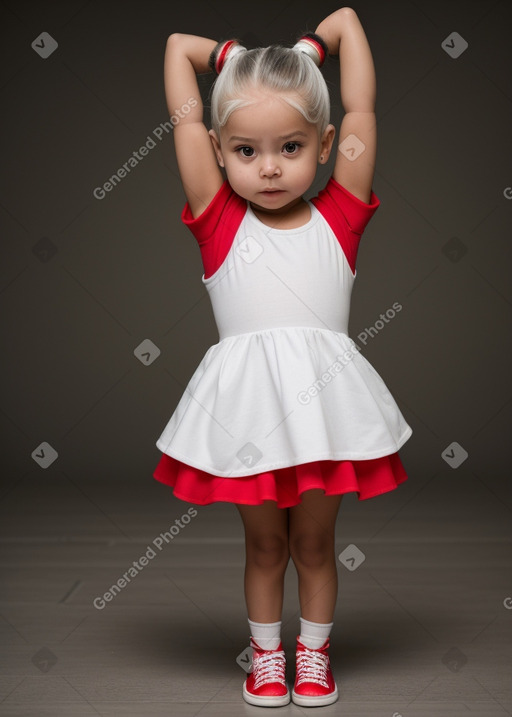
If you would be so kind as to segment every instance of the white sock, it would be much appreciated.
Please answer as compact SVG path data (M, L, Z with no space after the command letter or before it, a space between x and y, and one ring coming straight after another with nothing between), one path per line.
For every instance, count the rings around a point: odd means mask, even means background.
M251 632L251 635L260 647L265 650L276 650L278 647L281 640L280 634L281 626L281 621L270 623L261 623L255 622L248 620Z
M326 624L311 622L300 617L301 628L300 637L300 642L311 649L319 649L324 644L330 633L330 631L333 625L333 622Z

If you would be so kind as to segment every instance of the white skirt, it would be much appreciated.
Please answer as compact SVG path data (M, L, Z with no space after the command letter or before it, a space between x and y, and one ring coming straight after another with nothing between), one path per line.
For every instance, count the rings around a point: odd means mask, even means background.
M156 444L159 450L189 465L215 475L234 478L319 460L365 460L394 454L413 433L381 377L359 351L347 334L320 328L295 326L268 329L228 336L210 347L192 376L182 397Z

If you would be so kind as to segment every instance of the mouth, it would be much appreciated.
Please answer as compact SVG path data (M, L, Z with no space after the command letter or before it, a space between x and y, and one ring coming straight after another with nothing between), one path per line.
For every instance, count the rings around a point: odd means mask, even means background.
M273 189L269 189L271 190L264 190L260 193L266 196L277 195L279 195L283 193L283 190Z

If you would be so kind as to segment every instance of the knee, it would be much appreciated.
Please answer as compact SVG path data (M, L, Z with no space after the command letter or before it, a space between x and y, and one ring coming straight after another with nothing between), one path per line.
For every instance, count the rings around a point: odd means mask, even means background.
M289 550L294 563L297 567L314 568L322 567L332 559L334 551L332 536L321 533L308 533L290 538Z
M267 534L251 537L246 543L247 556L253 564L260 568L267 569L285 567L289 560L289 553L288 542L286 537L274 534Z

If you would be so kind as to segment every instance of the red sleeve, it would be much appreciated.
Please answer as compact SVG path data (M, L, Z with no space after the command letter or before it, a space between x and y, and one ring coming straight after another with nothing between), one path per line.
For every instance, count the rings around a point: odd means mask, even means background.
M312 203L322 214L333 231L340 244L349 264L353 274L355 274L356 257L360 240L365 228L380 204L380 201L372 190L369 204L362 201L340 184L331 176L324 189L320 191L316 197L311 199Z
M208 206L198 217L194 218L188 202L186 203L181 215L182 222L188 227L198 242L201 253L205 274L205 278L209 278L221 265L226 257L233 242L234 238L247 209L247 203L243 198L236 194L226 179Z

